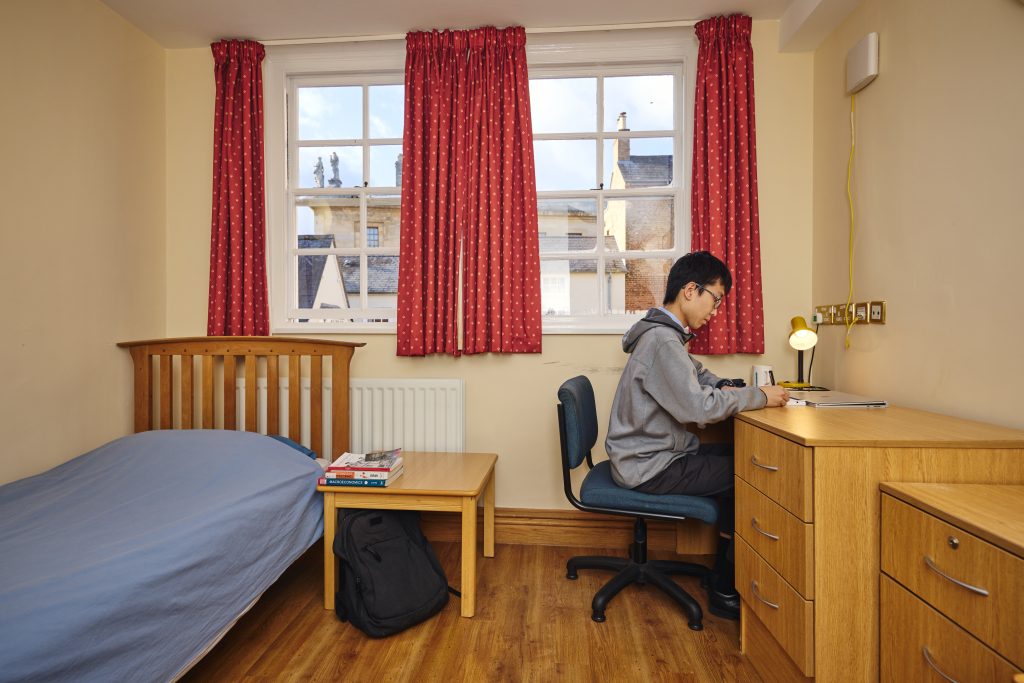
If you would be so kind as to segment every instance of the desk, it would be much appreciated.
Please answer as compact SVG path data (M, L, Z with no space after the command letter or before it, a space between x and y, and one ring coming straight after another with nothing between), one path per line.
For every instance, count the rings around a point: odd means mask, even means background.
M736 584L741 597L741 647L766 681L816 680L830 682L867 682L879 679L879 567L881 482L1024 483L1024 431L898 407L880 409L789 407L746 412L735 416L736 519Z
M333 547L336 530L337 508L349 508L460 512L462 516L461 596L461 616L472 617L475 612L476 582L477 510L479 500L483 498L483 553L485 557L494 557L494 470L497 454L483 453L403 452L404 473L388 487L317 487L324 495L324 609L332 609L339 582Z

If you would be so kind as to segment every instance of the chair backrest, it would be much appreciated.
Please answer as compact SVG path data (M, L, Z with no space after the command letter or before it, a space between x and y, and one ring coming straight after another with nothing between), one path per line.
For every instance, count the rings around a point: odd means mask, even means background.
M587 377L580 375L565 381L558 389L560 436L563 464L566 471L576 468L585 459L590 463L591 450L596 443L598 430L596 406L592 384Z

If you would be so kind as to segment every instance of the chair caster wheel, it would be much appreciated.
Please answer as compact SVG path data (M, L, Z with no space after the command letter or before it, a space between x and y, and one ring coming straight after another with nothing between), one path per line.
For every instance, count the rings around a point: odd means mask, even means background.
M699 631L703 630L703 626L702 622L689 622L688 625L690 629L695 631Z
M606 621L606 616L602 613L592 613L592 620L599 623L602 623Z

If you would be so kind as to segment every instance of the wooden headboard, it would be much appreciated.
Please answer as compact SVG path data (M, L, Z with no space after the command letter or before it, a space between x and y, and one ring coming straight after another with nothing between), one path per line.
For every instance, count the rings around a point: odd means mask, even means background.
M280 337L189 337L185 338L123 342L117 346L130 350L134 366L134 430L212 428L258 430L257 401L257 377L266 377L266 433L283 435L301 441L301 379L307 375L310 383L310 447L322 457L330 458L347 450L349 445L349 365L355 348L363 343ZM331 370L331 454L323 453L323 408L321 404L325 358ZM270 389L279 386L281 379L287 379L288 399L287 424L281 424L279 392ZM244 420L242 426L237 424L236 390L239 379L244 383ZM217 368L221 368L222 390L218 393L215 378ZM154 399L158 400L158 412L153 409ZM194 404L197 388L200 398Z

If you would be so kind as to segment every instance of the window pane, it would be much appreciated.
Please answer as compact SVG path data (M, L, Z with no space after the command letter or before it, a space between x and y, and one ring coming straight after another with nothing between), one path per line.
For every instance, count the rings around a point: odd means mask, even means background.
M367 256L367 280L368 308L378 308L397 309L398 274L399 256ZM388 321L394 317L383 318Z
M651 75L644 76L610 77L604 79L604 131L612 131L624 129L637 131L673 129L673 75Z
M375 145L370 147L370 185L377 187L401 186L401 165L402 145Z
M304 255L300 254L297 258L298 287L296 304L298 308L310 308L319 309L359 307L358 280L354 291L350 291L343 283L341 260L350 258L331 255ZM312 242L321 243L329 240L330 236L315 239L311 236L305 236L306 240L300 237L300 244ZM354 257L357 265L356 277L358 278L358 257Z
M597 109L596 100L596 78L567 78L563 79L536 79L530 81L531 113L532 124L534 133L547 133L590 132L595 131Z
M674 197L657 197L656 198L614 199L607 201L604 216L605 233L614 237L614 248L618 249L648 251L674 248Z
M585 199L540 199L538 203L538 218L541 252L558 252L587 250L591 252L594 248L594 241L597 230L596 211L597 204L595 200Z
M347 87L298 87L298 135L300 140L322 140L357 139L363 137L362 107L362 89L359 85Z
M362 165L362 147L344 146L346 147L300 147L298 164L299 176L298 187L310 188L363 186Z
M593 259L541 260L541 276L542 312L545 317L595 315L599 314L599 285L596 272L597 261Z
M604 178L606 189L617 189L641 187L661 187L671 185L673 180L673 138L627 138L616 140L606 140L604 144Z
M374 138L401 138L403 134L404 118L404 85L399 85L369 86L369 137Z
M595 171L596 165L596 142L588 140L549 140L551 141L534 141L535 151L536 179L538 191L591 189L596 187Z
M610 259L605 266L608 276L610 293L608 298L609 312L613 314L630 314L646 312L649 308L662 305L668 273L673 263L672 259Z
M298 237L298 248L355 248L360 246L359 198L353 197L321 197L299 196L296 200L296 222Z
M400 195L370 195L367 200L367 225L377 228L377 246L397 250L399 246L400 226ZM372 246L368 242L367 246Z

